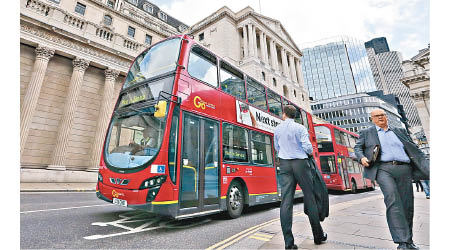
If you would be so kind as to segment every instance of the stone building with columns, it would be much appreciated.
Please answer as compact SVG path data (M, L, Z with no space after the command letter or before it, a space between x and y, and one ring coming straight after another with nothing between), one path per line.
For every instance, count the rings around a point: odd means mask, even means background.
M423 131L427 139L427 145L430 141L430 77L429 73L430 69L430 47L420 50L418 54L414 56L410 59L402 62L403 74L403 78L400 79L405 86L409 88L409 93L413 100L414 104L417 109L419 117L423 127ZM421 133L420 131L416 131L416 133ZM419 144L422 144L420 140L419 139Z
M251 7L247 7L235 13L225 6L189 28L188 33L192 34L196 40L214 52L219 56L238 67L279 94L287 98L309 112L311 111L307 89L305 88L302 75L301 62L302 53L281 23L275 19L256 13Z
M144 0L20 0L20 148L21 182L95 182L105 134L114 105L131 62L141 52L152 44L166 38L183 32L188 26L168 15L151 3Z

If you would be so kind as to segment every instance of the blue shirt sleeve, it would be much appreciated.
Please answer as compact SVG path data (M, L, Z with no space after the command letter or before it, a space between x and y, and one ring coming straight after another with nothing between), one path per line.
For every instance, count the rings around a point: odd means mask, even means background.
M274 137L274 146L277 153L279 152L280 147L278 143L278 136L276 131L275 130Z
M300 136L300 140L302 147L303 150L308 154L312 154L313 150L312 145L309 139L309 134L305 127L301 126L301 130L299 134Z

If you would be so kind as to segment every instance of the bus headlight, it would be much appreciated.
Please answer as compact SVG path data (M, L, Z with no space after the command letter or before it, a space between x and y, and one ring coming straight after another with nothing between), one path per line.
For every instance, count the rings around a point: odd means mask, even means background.
M146 189L155 187L160 186L166 181L167 177L166 175L159 175L161 176L156 176L148 179L144 181L141 185L139 189Z
M150 202L154 200L159 191L160 187L161 186L156 186L158 187L151 188L148 190L147 199L146 197L146 202Z
M99 172L98 175L98 180L99 182L103 182L103 178L101 174Z

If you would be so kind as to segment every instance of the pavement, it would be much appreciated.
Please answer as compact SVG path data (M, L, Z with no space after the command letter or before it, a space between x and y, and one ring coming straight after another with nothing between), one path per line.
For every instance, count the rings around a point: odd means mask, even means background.
M326 243L319 245L315 245L313 241L313 237L307 216L303 213L299 212L294 215L293 230L296 245L301 249L396 249L397 245L392 240L388 227L385 215L385 207L381 192L377 187L377 194L369 197L336 204L330 204L330 215L322 224L323 229L328 235L328 239ZM415 202L415 206L413 230L413 242L422 249L430 249L430 222L429 218L430 204L430 200L426 198L424 192L414 192ZM277 220L254 233L250 237L257 238L266 241L259 249L284 249L284 245L283 236L279 220Z
M397 245L392 240L388 227L385 214L385 207L381 191L377 188L373 195L366 197L334 204L330 204L330 214L321 225L328 235L328 239L326 243L319 245L315 245L307 216L301 211L294 211L293 227L292 228L296 244L301 249L396 249ZM218 243L207 249L246 249L250 248L269 249L284 249L284 242L279 217L248 229ZM424 192L416 192L414 188L415 204L413 234L414 243L422 249L430 249L430 200L426 198ZM96 183L21 183L21 192L42 192L95 191Z
M82 192L95 191L96 189L96 183L20 183L20 191L23 192L78 192Z

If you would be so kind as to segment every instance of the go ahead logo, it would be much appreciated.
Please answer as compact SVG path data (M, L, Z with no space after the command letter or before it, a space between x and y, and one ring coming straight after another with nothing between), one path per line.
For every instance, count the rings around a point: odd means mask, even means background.
M195 96L193 101L194 105L196 108L200 108L204 110L206 109L206 107L210 108L215 109L215 105L210 103L208 103L202 100L199 96Z

